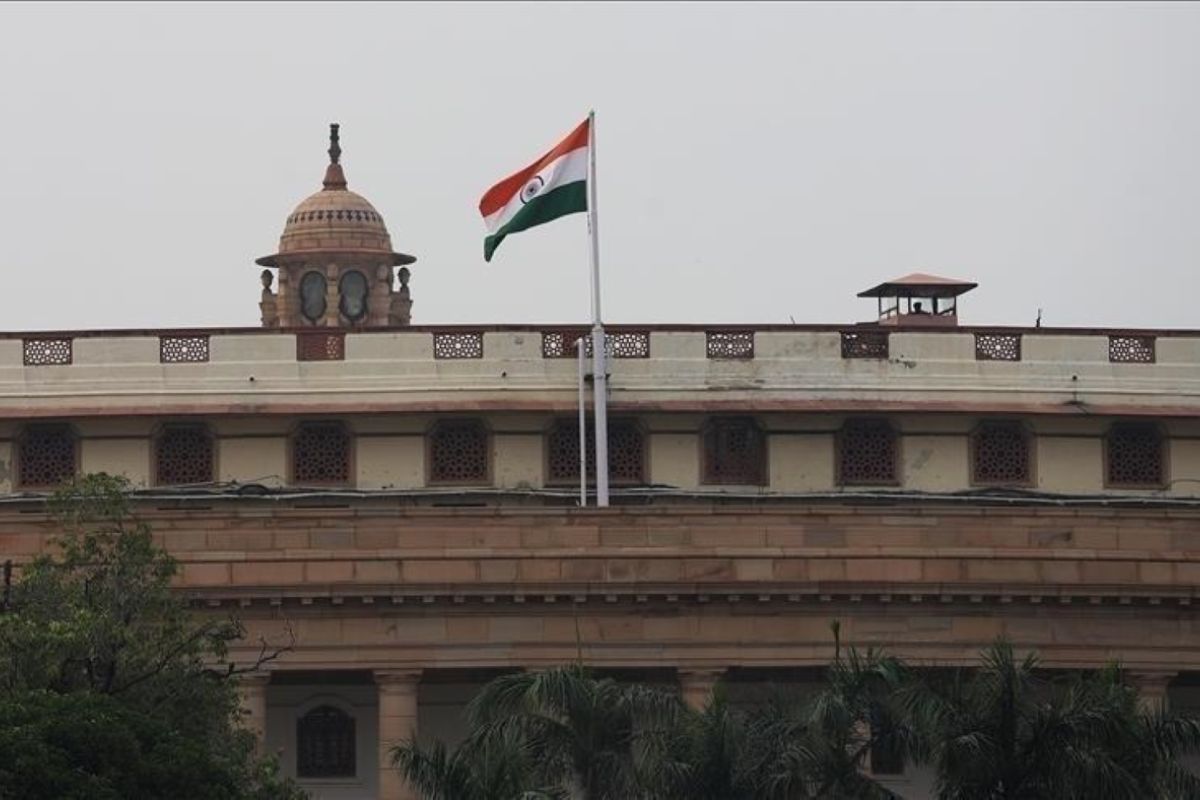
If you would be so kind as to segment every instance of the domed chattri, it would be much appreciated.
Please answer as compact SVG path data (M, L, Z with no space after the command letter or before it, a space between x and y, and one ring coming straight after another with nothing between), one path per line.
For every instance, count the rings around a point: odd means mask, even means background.
M348 188L340 157L339 124L330 125L329 161L321 190L304 199L287 218L277 253L257 259L259 265L279 269L279 294L271 293L269 282L265 283L262 301L263 324L268 327L313 325L332 326L371 326L408 324L411 304L407 287L408 270L404 270L399 291L393 292L393 268L416 262L413 256L394 251L384 220L370 202Z

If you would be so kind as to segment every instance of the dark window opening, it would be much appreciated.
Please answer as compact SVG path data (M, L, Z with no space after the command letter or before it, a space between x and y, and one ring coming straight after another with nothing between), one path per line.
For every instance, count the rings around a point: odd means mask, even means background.
M703 463L702 468L703 482L707 484L731 484L764 485L767 481L765 436L752 419L746 418L712 419L705 427L703 433Z
M632 421L608 420L609 482L614 485L637 485L645 482L645 444L641 429ZM578 422L574 420L563 420L556 423L547 435L547 483L562 485L567 484L578 485L580 474L580 447ZM593 424L589 422L585 428L586 448L586 477L589 484L595 481L595 433Z
M338 422L325 423L305 423L294 434L292 445L293 481L298 484L343 484L350 481L350 438L345 428Z
M354 718L342 710L326 705L311 710L297 721L297 776L301 778L325 778L354 777L356 773L356 742Z
M838 437L838 466L839 482L844 485L864 485L893 484L897 482L897 452L895 434L887 420L847 420Z

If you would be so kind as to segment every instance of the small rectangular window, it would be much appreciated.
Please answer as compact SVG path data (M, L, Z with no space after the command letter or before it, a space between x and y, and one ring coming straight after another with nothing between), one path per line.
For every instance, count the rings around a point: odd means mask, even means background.
M23 488L56 488L73 480L77 470L77 439L68 425L35 425L25 429L17 439L17 476L19 486Z
M339 485L349 483L351 474L351 438L345 427L337 422L302 423L292 436L292 477L295 484L326 484Z
M345 359L344 333L340 332L306 332L297 334L297 361L340 361Z
M1110 486L1118 488L1159 488L1165 483L1165 450L1163 438L1158 427L1152 423L1113 423L1105 439L1106 483Z
M889 336L887 332L879 331L855 331L841 333L841 354L843 359L887 359L889 355Z
M725 418L710 420L702 432L703 444L703 482L707 484L762 485L767 484L767 463L765 434L751 418Z
M891 485L897 483L897 444L895 432L886 420L859 419L846 421L838 436L838 467L839 483L843 485Z
M489 482L490 472L490 448L488 432L481 423L474 421L438 423L429 436L429 483L485 484Z

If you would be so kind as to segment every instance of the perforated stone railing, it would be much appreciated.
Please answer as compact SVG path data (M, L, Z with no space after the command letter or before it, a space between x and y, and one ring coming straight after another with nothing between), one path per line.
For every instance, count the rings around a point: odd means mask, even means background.
M761 401L772 408L870 411L870 405L894 398L907 406L935 404L943 408L1020 413L1039 407L1058 413L1159 414L1200 415L1200 331L1146 330L965 328L922 330L865 325L653 326L612 325L607 328L613 400L676 410L682 402L707 413L735 413ZM0 411L53 418L54 405L27 398L62 398L61 409L87 410L102 404L113 414L134 402L147 413L197 414L193 402L253 413L261 401L315 413L365 402L383 411L419 402L436 409L451 397L467 411L504 407L514 392L525 392L522 402L559 413L574 407L577 376L575 343L581 339L589 356L592 338L587 326L472 326L371 329L205 329L0 333ZM298 370L297 362L337 362Z
M73 357L72 339L65 337L54 337L52 338L27 338L23 340L23 362L25 366L43 366L68 365L72 363Z
M577 342L583 338L585 355L590 358L593 353L593 342L590 330L555 330L542 332L542 358L577 358ZM612 358L650 358L650 333L645 330L634 330L630 331L616 330L605 333L606 354Z

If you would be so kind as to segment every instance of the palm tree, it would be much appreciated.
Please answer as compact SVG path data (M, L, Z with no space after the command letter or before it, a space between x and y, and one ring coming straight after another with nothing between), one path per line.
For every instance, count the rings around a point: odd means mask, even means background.
M958 671L942 683L916 687L908 697L908 706L924 735L921 751L937 769L937 796L943 800L1077 800L1200 796L1200 785L1179 766L1174 757L1200 743L1200 726L1195 721L1159 712L1141 713L1134 690L1125 684L1121 671L1116 666L1089 673L1072 673L1053 679L1041 677L1035 654L1018 661L1009 642L999 640L985 651L983 666L968 676Z
M1132 785L1128 796L1159 798L1163 800L1179 800L1200 798L1200 779L1182 766L1178 757L1200 750L1200 721L1194 717L1171 712L1163 708L1142 709L1136 689L1129 685L1119 668L1113 665L1096 674L1087 682L1089 691L1097 695L1097 706L1112 709L1111 719L1093 732L1099 739L1098 743L1129 777L1120 785ZM1110 780L1107 775L1100 774L1100 781Z
M522 742L534 754L539 767L573 798L581 800L631 800L645 795L638 778L640 757L646 750L646 741L669 720L677 715L679 700L671 693L640 685L624 685L607 678L597 678L579 664L534 672L524 672L500 677L487 685L468 707L468 718L477 735L484 738L503 737Z
M664 722L658 737L647 737L647 757L643 761L641 780L654 800L755 800L759 797L758 774L755 769L758 744L752 737L747 713L733 708L727 701L724 687L718 684L709 703L703 710L694 710L680 705L675 715Z
M425 800L557 800L565 795L542 782L543 774L538 768L533 754L526 743L512 736L499 735L487 736L472 735L453 751L440 741L425 748L411 740L392 749L392 763Z
M866 773L871 755L887 750L904 759L914 750L915 738L897 704L898 692L905 684L908 674L900 661L869 649L864 654L851 647L843 658L835 624L835 657L826 674L826 686L807 701L779 694L752 722L752 738L759 743L759 795L763 800L834 800L875 800L897 796Z

